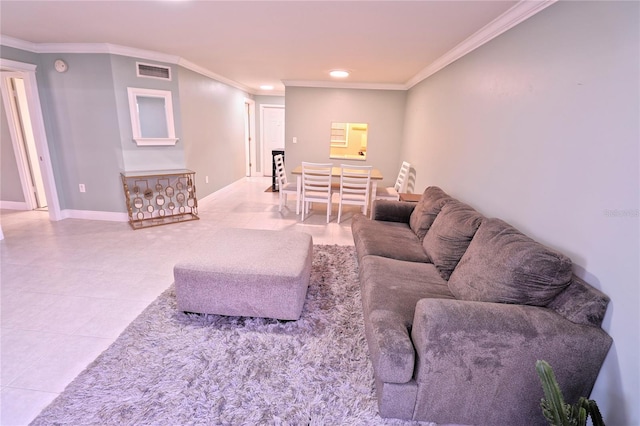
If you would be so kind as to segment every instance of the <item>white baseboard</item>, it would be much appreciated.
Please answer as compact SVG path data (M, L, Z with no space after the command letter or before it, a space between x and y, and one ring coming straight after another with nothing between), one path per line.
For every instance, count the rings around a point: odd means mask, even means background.
M17 210L28 210L26 202L3 201L2 201L0 201L0 209Z
M65 209L61 211L62 218L65 219L70 218L92 220L110 221L119 222L127 222L129 219L127 213L115 212L94 211L78 210Z

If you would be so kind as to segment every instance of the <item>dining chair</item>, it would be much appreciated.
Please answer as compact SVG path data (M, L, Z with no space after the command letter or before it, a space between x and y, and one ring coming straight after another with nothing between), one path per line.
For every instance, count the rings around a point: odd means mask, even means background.
M343 205L357 205L362 206L362 213L366 215L369 202L371 181L371 176L372 166L358 166L341 164L339 202L339 206L337 223L340 223Z
M284 157L281 153L273 157L274 158L276 170L276 180L278 184L279 194L279 212L282 211L283 206L286 206L288 194L296 194L296 214L299 214L300 197L298 193L297 184L293 182L288 182L284 161Z
M305 218L305 214L309 214L309 207L312 202L327 203L327 224L330 220L332 204L332 188L331 184L332 176L332 169L333 165L330 163L316 163L302 162L302 192L301 196L302 216L302 222Z
M403 162L396 180L394 186L390 187L382 187L378 186L375 193L372 197L372 202L379 199L392 200L399 200L400 196L398 193L405 192L408 182L409 173L412 165L408 162L404 161Z

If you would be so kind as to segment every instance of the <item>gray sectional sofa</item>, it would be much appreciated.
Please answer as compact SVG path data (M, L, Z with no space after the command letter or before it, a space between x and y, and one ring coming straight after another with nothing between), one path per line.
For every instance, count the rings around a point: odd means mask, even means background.
M500 219L486 218L468 205L453 198L437 187L428 187L418 203L376 201L371 220L362 215L353 216L352 231L358 258L366 336L374 369L379 410L382 417L428 421L445 424L504 425L546 424L540 408L543 391L535 369L535 361L542 358L551 364L568 403L589 395L613 340L600 328L609 300L607 296L573 274L570 258L533 240Z

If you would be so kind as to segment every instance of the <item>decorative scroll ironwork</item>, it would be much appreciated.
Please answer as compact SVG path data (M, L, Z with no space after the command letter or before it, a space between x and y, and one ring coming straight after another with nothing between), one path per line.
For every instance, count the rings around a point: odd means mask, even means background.
M195 172L188 170L167 170L165 171L121 172L121 176L126 202L129 219L129 223L133 229L140 229L148 227L199 219L197 215L197 202L195 182Z

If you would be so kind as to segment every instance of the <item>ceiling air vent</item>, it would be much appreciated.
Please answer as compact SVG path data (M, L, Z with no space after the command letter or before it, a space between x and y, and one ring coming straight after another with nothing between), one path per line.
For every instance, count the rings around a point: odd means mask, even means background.
M140 77L144 77L161 79L166 80L171 80L171 71L169 67L149 64L141 63L137 62L137 75Z

